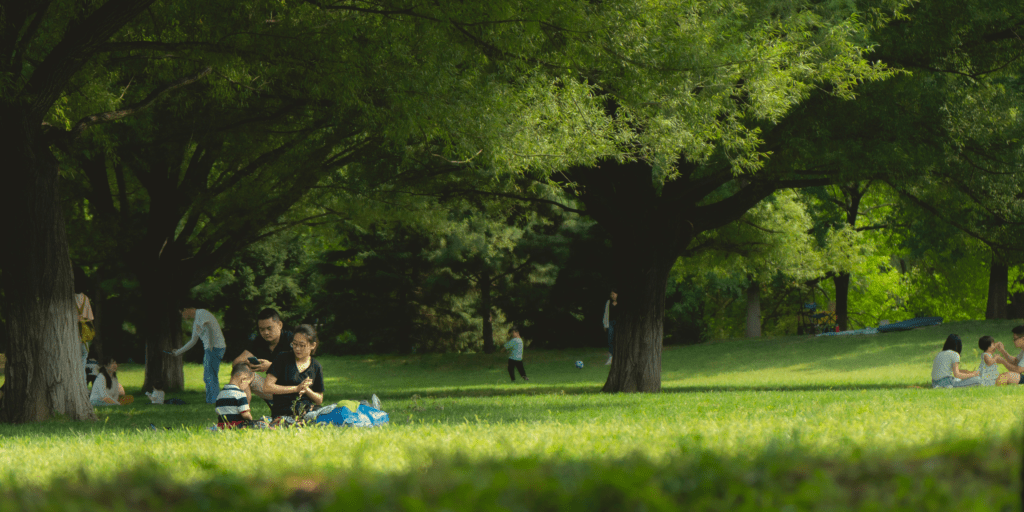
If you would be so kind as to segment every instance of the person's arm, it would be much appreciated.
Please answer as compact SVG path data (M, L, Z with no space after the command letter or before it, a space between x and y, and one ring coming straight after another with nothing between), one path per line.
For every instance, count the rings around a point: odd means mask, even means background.
M245 419L250 421L254 420L251 413L248 409L240 413L240 416Z
M1008 353L1005 349L1004 345L1000 342L996 342L996 348L999 353L1008 361L1016 359Z
M992 365L997 363L997 360L991 355L987 353L982 354L984 362L986 366L992 366Z
M605 307L603 319L603 326L606 332L610 325L610 300L608 300Z
M960 363L955 361L952 365L952 372L954 377L960 379L965 379L978 376L979 372L975 371L971 372L962 372L960 369Z
M318 405L322 404L323 400L324 384L322 372L322 368L317 361L313 361L312 365L315 365L315 372L310 385L303 393L314 403Z
M175 356L179 356L185 352L190 349L195 345L199 338L200 326L202 325L194 321L192 329L192 336L189 342L180 348L172 352Z
M245 349L232 361L232 366L244 363L248 364L248 358L255 356L249 350ZM250 369L252 369L252 365L250 365Z
M272 374L268 374L264 383L264 392L274 395L279 395L295 393L302 393L312 383L311 379L307 379L298 385L290 386L277 385L277 377Z

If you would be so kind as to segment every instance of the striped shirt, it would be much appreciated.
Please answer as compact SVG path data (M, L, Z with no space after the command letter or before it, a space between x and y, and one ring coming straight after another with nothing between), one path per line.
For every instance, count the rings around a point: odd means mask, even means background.
M189 342L174 352L174 355L180 355L193 347L198 339L202 339L204 348L208 350L214 348L226 348L226 344L219 324L216 318L208 311L204 309L197 309L195 315L192 331L192 336Z
M246 394L235 385L231 384L227 384L218 395L215 404L218 421L224 423L243 421L242 413L250 409Z

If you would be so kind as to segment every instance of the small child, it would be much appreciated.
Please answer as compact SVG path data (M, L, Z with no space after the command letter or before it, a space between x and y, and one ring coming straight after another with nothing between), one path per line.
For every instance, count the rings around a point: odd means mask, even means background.
M978 371L982 386L995 386L1000 375L999 370L999 364L1006 365L1006 360L1001 356L995 355L995 351L1003 349L1002 343L996 341L990 336L982 336L979 340L979 349L983 350L982 359L979 365Z
M508 372L512 382L516 381L514 369L518 369L519 374L522 376L524 381L530 381L526 375L522 360L523 354L523 342L519 336L518 328L512 327L509 332L512 337L509 341L504 344L503 348L509 352L508 365Z
M218 421L218 428L232 428L249 425L253 421L246 393L255 375L246 363L240 363L233 366L229 383L220 391L216 398L215 405Z

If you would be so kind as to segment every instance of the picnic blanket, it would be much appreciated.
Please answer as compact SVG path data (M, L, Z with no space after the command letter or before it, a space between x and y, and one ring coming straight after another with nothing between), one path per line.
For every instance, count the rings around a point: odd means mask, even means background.
M829 331L817 334L816 336L831 336L854 335L859 335L876 334L881 331L876 328L870 327L856 330L840 331L837 332Z
M880 333L910 330L915 328L942 324L943 318L941 317L921 317L890 324L878 327L877 329Z

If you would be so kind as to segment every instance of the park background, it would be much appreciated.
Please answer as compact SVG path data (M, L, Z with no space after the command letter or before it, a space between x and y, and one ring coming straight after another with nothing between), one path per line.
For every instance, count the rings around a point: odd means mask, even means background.
M56 0L0 5L0 152L3 156L5 243L0 253L0 349L7 355L0 411L5 508L58 508L72 487L87 508L96 503L155 508L227 502L255 484L254 508L330 506L320 499L390 508L503 506L536 490L526 508L664 508L695 502L722 509L827 508L840 501L861 509L1014 509L1019 506L1020 420L1014 388L927 390L929 362L951 331L965 338L964 367L978 364L972 340L984 334L1008 343L1009 328L1024 320L1024 157L1022 1L807 0L410 2L402 0L270 1ZM231 351L252 331L258 309L280 308L287 324L316 323L322 335L321 353L339 400L379 392L395 418L389 429L209 433L209 410L198 403L197 348L183 360L164 355L188 336L178 309L199 301L219 316ZM92 351L122 359L128 391L139 396L156 377L189 406L158 409L144 403L94 412L81 390L71 296L73 286L93 298L98 335ZM513 324L521 328L533 384L515 387L503 381L503 356L493 352ZM611 287L624 299L615 363L605 368L601 313ZM813 337L812 332L866 328L916 317L943 317L945 324L905 333ZM250 443L265 446L273 466L251 470Z

